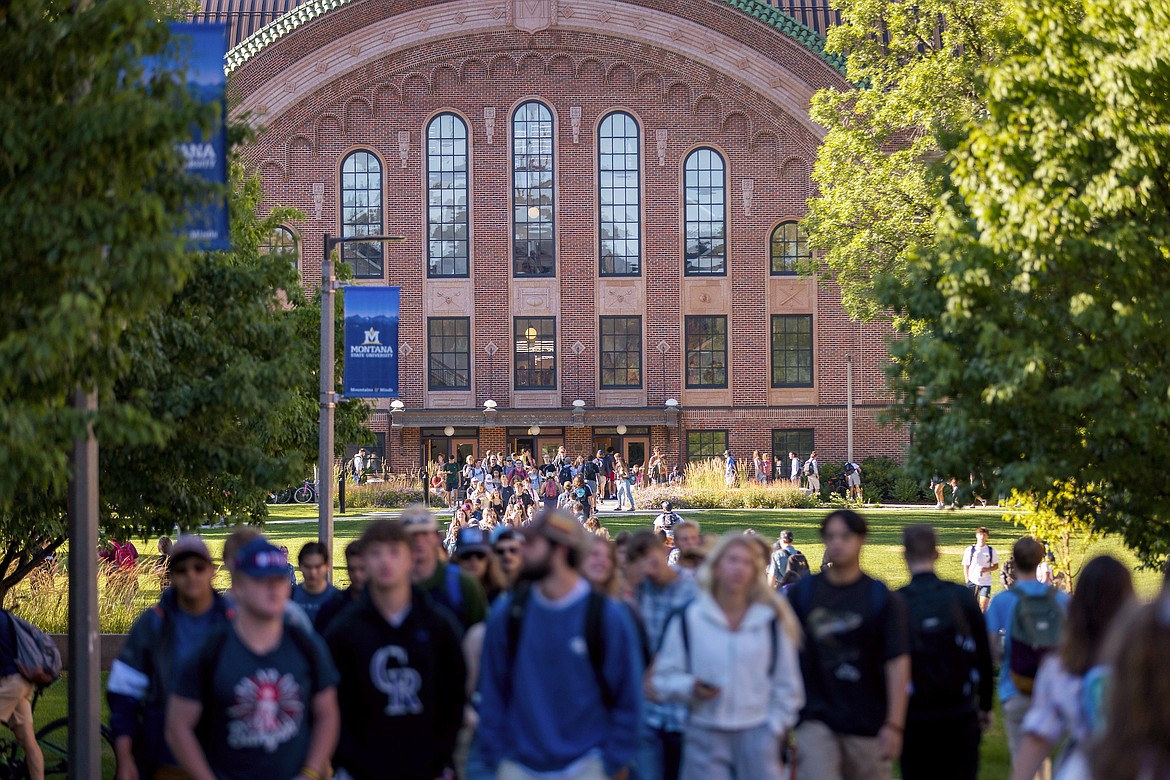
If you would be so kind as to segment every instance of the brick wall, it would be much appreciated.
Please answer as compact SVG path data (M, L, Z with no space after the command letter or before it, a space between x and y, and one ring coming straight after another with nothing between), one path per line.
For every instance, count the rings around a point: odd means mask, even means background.
M706 65L703 52L669 50L637 40L552 28L533 35L512 31L471 34L404 48L335 78L274 119L242 156L263 180L265 211L279 204L301 207L307 218L292 227L300 238L302 275L308 288L319 280L322 233L339 234L339 166L353 149L372 150L383 163L384 232L407 237L387 250L388 282L402 288L400 378L402 398L409 408L434 406L426 391L425 310L435 294L435 280L426 279L425 125L440 111L454 111L468 123L471 167L472 333L474 409L491 396L502 410L515 405L512 389L512 317L557 316L559 387L546 403L562 410L579 397L592 409L603 405L598 397L598 314L638 313L643 321L643 383L635 401L610 407L618 424L622 406L659 408L671 396L683 403L682 432L654 425L651 439L673 464L685 450L685 430L728 429L731 449L740 457L771 448L772 429L812 428L822 458L843 459L846 445L846 372L853 366L854 455L899 454L909 440L906 432L880 426L877 417L890 400L883 385L890 327L854 323L845 315L833 282L781 293L769 271L769 237L777 222L803 217L818 140L791 104L770 100L729 74ZM511 270L511 121L514 108L529 98L542 100L554 114L557 221L556 299L531 307L516 298ZM641 138L643 272L633 312L609 307L598 272L597 126L613 110L628 111L639 123ZM688 153L702 145L717 149L726 157L727 295L711 298L682 273L682 165ZM389 2L347 5L289 35L232 74L236 96L247 96L307 52L327 50L330 39L418 3ZM656 6L708 24L781 61L808 88L842 85L820 59L775 31L713 4L670 2ZM729 381L726 393L689 394L682 381L683 311L728 316ZM770 386L770 316L779 313L815 315L814 388L781 397ZM391 431L392 464L415 463L419 452L419 430ZM507 444L503 426L480 428L480 450L501 451ZM588 451L592 445L591 428L565 427L569 451ZM319 219L314 212L313 184L325 185ZM491 140L484 108L496 110ZM484 354L489 341L500 349L492 359ZM569 350L578 340L586 348L579 357Z

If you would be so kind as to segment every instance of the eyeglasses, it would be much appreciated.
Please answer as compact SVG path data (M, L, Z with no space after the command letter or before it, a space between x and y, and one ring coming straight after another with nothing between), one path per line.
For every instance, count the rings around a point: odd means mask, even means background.
M499 555L504 556L520 555L520 546L502 546L495 548L495 552Z

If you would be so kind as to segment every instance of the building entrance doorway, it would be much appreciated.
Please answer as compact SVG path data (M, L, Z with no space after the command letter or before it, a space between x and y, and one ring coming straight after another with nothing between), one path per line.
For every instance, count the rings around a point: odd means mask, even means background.
M478 432L473 428L456 428L451 436L447 436L444 429L423 429L421 433L422 457L426 463L436 462L440 455L444 456L448 461L454 458L461 464L466 462L468 456L478 456Z
M616 452L621 454L628 468L639 467L644 469L649 459L650 449L650 437L649 428L644 426L632 427L621 426L623 432L619 433L619 427L594 427L593 444L593 454L599 449L606 453L612 448Z
M539 466L543 462L542 457L547 454L551 461L555 457L559 448L564 445L564 436L562 428L538 428L534 426L528 429L516 428L508 430L509 453L520 454L527 450L532 455L535 465Z

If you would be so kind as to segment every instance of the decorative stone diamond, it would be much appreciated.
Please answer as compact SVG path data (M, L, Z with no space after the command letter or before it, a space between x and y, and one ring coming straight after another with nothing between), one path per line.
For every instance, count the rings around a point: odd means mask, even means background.
M494 356L498 351L499 348L497 346L494 342L489 341L484 347L484 352L490 357Z
M571 349L574 354L578 356L582 354L586 349L585 345L579 340L572 345Z
M663 355L667 354L670 350L670 346L669 343L662 339L656 346L658 352Z

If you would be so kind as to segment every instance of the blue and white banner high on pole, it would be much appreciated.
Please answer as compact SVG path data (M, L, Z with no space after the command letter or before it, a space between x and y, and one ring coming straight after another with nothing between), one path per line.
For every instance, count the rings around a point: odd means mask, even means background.
M399 394L398 367L398 351L400 287L351 286L344 289L345 326L344 395L348 397L379 398L397 398Z
M190 250L231 250L227 187L228 181L226 87L224 64L227 48L227 29L225 24L213 24L172 22L168 24L172 37L168 50L158 58L150 58L144 63L145 75L148 79L155 68L184 73L187 87L194 101L219 107L213 128L206 135L201 127L193 127L191 139L180 144L186 174L218 186L218 191L187 204L184 231Z

